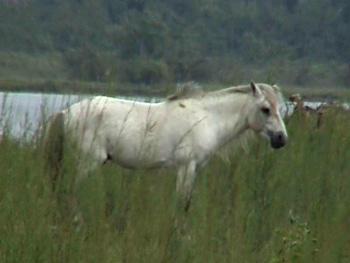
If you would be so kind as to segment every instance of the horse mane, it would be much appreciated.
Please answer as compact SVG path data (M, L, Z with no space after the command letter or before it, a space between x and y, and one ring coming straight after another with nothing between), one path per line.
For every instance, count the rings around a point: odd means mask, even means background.
M217 96L223 96L231 94L252 94L252 90L250 85L249 84L247 85L242 85L230 87L223 89L210 92L208 92L208 95L210 95L214 97ZM258 86L263 93L267 96L269 96L269 94L274 94L279 102L283 102L284 100L280 88L275 84L271 85L263 83L257 83L256 85Z
M202 87L198 83L192 82L188 82L181 84L177 84L177 89L175 93L167 97L167 101L172 101L191 98L208 97L213 97L224 96L230 94L247 94L251 93L251 85L242 85L234 86L218 90L212 91L204 91ZM256 83L262 91L267 93L272 92L276 93L277 97L281 96L281 92L278 86L274 84L270 85L263 83Z
M237 86L234 86L222 89L209 92L210 95L225 95L235 93L239 93L246 94L251 92L251 88L250 85L241 85Z
M178 100L182 99L199 97L200 96L205 94L205 93L200 85L192 81L193 82L187 82L182 84L178 84L177 87L176 92L173 94L167 97L167 100L170 101Z
M251 87L248 83L248 85L242 85L234 86L223 89L210 92L209 93L213 95L224 95L228 94L237 93L246 94L251 93ZM267 92L271 91L275 92L276 94L280 93L280 88L275 84L271 85L263 83L259 83L255 84L264 92L264 91Z

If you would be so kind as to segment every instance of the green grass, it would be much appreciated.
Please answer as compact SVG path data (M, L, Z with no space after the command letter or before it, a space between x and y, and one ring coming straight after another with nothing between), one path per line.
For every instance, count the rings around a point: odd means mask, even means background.
M0 147L0 262L192 262L308 262L350 262L350 154L349 117L347 113L327 112L322 128L316 129L316 119L296 115L287 122L290 140L286 147L278 151L271 150L265 141L252 142L247 152L232 152L227 160L216 156L201 172L196 183L191 209L187 214L177 207L175 188L175 173L167 170L153 171L131 171L111 166L102 167L81 184L77 197L84 222L79 225L74 219L73 199L69 189L71 179L76 172L72 164L74 155L68 153L65 160L64 178L57 193L52 193L48 177L43 171L43 160L40 149L33 144L21 144L5 139Z

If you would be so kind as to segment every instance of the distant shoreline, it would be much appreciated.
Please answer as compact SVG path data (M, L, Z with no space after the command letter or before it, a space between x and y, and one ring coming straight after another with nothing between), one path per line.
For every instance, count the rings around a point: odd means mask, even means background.
M36 93L40 92L45 93L72 94L88 94L111 95L132 95L136 94L144 96L163 96L167 94L167 90L169 90L169 85L165 85L163 86L158 84L153 87L152 85L136 84L122 84L99 82L67 81L69 80L35 80L31 81L19 80L0 80L0 92L31 92Z
M111 95L134 96L134 95L150 97L164 97L174 92L176 84L174 83L148 85L144 84L120 83L91 82L60 80L0 80L0 92L23 92L57 94L86 94ZM295 93L300 93L305 99L340 100L350 100L350 88L338 87L325 87L307 86L309 87L286 85L281 85L284 95L288 96ZM222 84L205 84L199 83L209 90L216 89L220 87L229 86Z

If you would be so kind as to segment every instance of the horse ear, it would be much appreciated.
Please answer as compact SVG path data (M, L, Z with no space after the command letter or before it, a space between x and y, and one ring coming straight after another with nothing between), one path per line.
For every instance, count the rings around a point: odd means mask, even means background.
M253 95L255 96L259 96L261 93L261 92L258 86L252 81L251 80L250 86L252 90Z
M272 87L276 92L280 92L280 88L277 84L273 84Z

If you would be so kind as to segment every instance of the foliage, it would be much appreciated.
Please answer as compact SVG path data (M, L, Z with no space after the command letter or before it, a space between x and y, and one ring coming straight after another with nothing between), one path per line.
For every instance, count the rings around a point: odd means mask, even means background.
M0 2L0 51L24 52L31 54L61 52L65 54L66 69L70 71L72 79L109 81L111 77L105 77L105 69L117 72L111 76L113 81L150 82L179 81L190 79L212 82L217 81L217 70L215 60L224 66L230 66L225 62L229 59L242 66L259 66L266 69L271 63L289 63L306 64L297 69L301 72L293 78L277 79L290 83L307 85L319 77L308 70L304 71L311 64L321 64L328 66L330 60L339 65L348 64L350 60L349 28L350 22L350 5L348 1L318 0L290 0L278 1L274 0L262 1L248 0L190 1L156 0L147 1L141 0L108 0L98 1L88 0L74 1L34 0L4 1ZM129 61L141 63L128 69L130 78L115 71ZM340 84L349 84L349 71L341 78L329 78L325 75L323 79L330 82L335 79ZM150 72L140 73L141 69L145 64L150 67Z
M64 53L64 60L70 71L73 79L81 79L91 81L102 81L106 80L110 73L112 65L109 62L108 58L106 58L98 52L88 47L85 47L78 50L69 50Z

